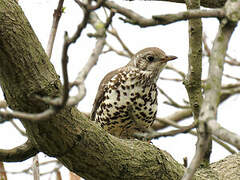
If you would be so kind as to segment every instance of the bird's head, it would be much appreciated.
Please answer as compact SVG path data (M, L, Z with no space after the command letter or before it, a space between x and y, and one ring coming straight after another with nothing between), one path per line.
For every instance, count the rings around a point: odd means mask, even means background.
M148 71L153 73L154 71L158 76L163 69L168 61L170 61L175 59L178 57L174 56L166 55L162 50L156 47L149 47L151 48L146 48L141 50L134 55L129 63L129 65L133 66L143 71Z

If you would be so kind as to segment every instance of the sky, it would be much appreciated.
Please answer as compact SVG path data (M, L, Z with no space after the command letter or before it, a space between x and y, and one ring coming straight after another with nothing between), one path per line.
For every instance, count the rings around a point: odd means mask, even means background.
M156 46L161 48L168 54L178 56L177 60L170 63L176 68L187 73L188 39L188 25L186 20L165 26L159 26L147 28L141 28L124 23L115 16L113 22L113 26L117 29L119 34L123 40L134 53L143 48ZM19 3L43 46L46 49L52 21L53 10L57 7L57 1L51 0L34 0L28 1L24 0L20 0ZM97 66L92 69L85 82L87 90L86 96L78 105L79 110L85 112L90 112L98 86L102 78L109 72L126 64L130 59L121 57L112 52L100 56ZM63 34L65 30L71 35L73 34L82 17L81 9L75 4L73 0L69 0L64 2L65 11L60 21L51 59L58 74L61 75L61 54L63 42ZM75 44L71 46L68 53L69 57L69 65L68 65L70 81L74 80L81 69L87 61L90 54L95 45L95 39L86 37L86 33L94 33L94 29L88 26ZM196 138L187 134L184 134L173 137L161 138L152 142L161 149L165 150L171 154L179 162L183 162L183 157L188 157L189 164L194 154L195 150ZM160 2L127 2L117 1L123 6L131 8L145 17L150 17L157 14L174 13L186 10L185 5L172 3ZM219 107L218 120L223 126L230 129L234 132L239 133L239 128L238 118L239 96L235 96ZM0 148L12 148L25 142L26 138L21 136L9 123L0 124ZM182 83L167 82L159 80L157 84L178 102L183 103L183 99L187 99L186 91ZM209 38L208 42L210 46L214 38L218 28L218 21L214 19L203 20L203 25L204 31ZM228 52L235 58L239 58L239 28L237 28L231 39ZM164 117L176 111L176 109L162 103L167 99L163 96L159 94L159 104L158 117ZM212 162L219 160L230 154L216 143L213 144ZM31 165L32 159L22 163L6 163L6 169L9 171L18 171ZM29 175L15 174L17 175L9 175L9 180L22 178L29 180L33 177ZM113 37L109 37L107 41L116 48L122 48L119 44ZM207 77L207 58L203 58L203 77ZM167 70L161 72L161 77L175 77L175 74ZM239 70L225 66L225 73L234 71L236 76L240 77ZM51 159L41 153L39 156L41 162ZM98 10L99 16L104 20L106 19L103 10ZM41 173L47 171L54 166L40 168ZM192 118L181 123L183 125L191 124ZM64 179L68 177L68 171L63 168ZM41 180L45 180L49 179L50 175L41 176ZM225 78L223 82L229 82ZM16 123L22 127L17 120Z

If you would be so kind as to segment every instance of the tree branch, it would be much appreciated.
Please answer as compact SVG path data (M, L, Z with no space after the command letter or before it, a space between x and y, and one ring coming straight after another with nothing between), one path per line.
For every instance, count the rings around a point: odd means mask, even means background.
M112 28L111 32L110 29L108 32L115 37L116 37L116 38L119 42L123 48L127 53L129 56L130 57L134 55L123 41L119 35L116 29L112 27Z
M135 134L135 137L139 139L144 139L148 140L157 139L161 137L174 136L181 133L186 133L190 131L191 130L196 127L196 123L194 121L191 125L185 126L180 127L179 129L167 131L168 132L160 132L152 131L145 133L139 133Z
M15 120L11 120L10 122L15 128L22 136L27 136L25 130L23 130L19 127L18 126L14 121Z
M217 34L212 47L210 59L208 77L206 85L205 96L203 103L201 107L199 119L199 137L196 152L192 161L184 176L185 179L191 179L194 173L199 166L208 148L208 143L205 143L210 141L211 137L211 132L208 131L208 124L210 120L216 120L217 108L220 100L221 84L222 77L223 71L223 65L225 56L229 41L236 24L231 22L227 22L225 18L224 20L222 20Z
M187 118L193 117L192 116L192 110L190 109L185 109L187 110L182 110L175 112L172 114L166 117L160 118L156 118L156 119L153 124L152 127L155 131L166 128L167 127L170 125L175 126L168 122L172 122L176 123L184 120ZM232 85L222 86L222 89L220 99L220 103L224 102L226 100L232 96L240 93L240 84L234 84ZM168 123L165 123L166 122Z
M216 120L209 120L208 122L208 126L209 130L213 135L222 140L234 146L239 150L240 150L240 136L224 128L218 123L217 122Z
M189 43L188 64L188 73L183 82L188 93L190 103L193 113L195 121L198 118L201 104L202 102L202 89L201 84L202 64L202 24L201 19L195 19L193 20L189 20ZM191 2L192 3L187 3L188 9L194 9L199 8L199 4ZM194 5L189 5L189 4L193 4Z
M153 129L156 130L162 129L168 126L168 124L164 123L166 119L167 120L172 121L176 123L177 122L181 121L192 116L192 110L190 109L185 109L187 110L183 110L175 112L172 114L164 118L157 118L154 122L152 126Z
M33 146L30 141L28 141L22 145L19 146L9 150L0 149L0 161L9 162L20 162L30 158L37 154L39 151L33 147Z
M40 180L39 164L38 156L39 155L35 155L33 158L32 167L31 167L33 174L33 179L36 180Z
M200 5L204 7L213 8L218 8L223 7L225 3L227 0L201 0ZM174 2L177 3L185 3L185 0L157 0L160 1Z
M189 107L191 106L181 105L173 100L170 96L165 93L161 88L157 87L158 91L160 91L161 94L165 96L168 100L169 101L164 101L164 103L177 108L187 109L191 108Z
M64 0L59 0L59 2L57 7L58 8L54 10L53 19L51 30L47 46L46 52L50 60L51 57L53 46L57 30L59 22L60 19L63 11L63 8L62 10Z
M176 14L156 15L149 19L144 17L137 13L127 8L121 6L112 1L106 1L102 4L109 9L114 9L117 13L121 14L126 17L128 18L126 19L121 19L125 22L142 27L145 27L159 25L165 25L183 20L204 17L217 17L222 18L226 15L225 14L223 9L203 10L193 10L182 12Z
M217 143L223 147L228 151L233 154L237 152L232 148L217 138L213 136L212 139ZM160 120L159 121L159 122L165 124L165 125L169 125L176 128L180 128L181 129L185 127L181 126L175 122L171 120L167 119L162 119ZM190 134L196 136L198 136L198 134L194 131L190 130L189 133Z
M190 19L203 18L216 17L221 18L225 17L225 13L223 9L214 9L210 10L190 10L182 12L181 12L174 14L156 15L152 16L153 19L157 20L163 24L168 24L179 21L184 20Z
M184 79L184 84L188 93L188 95L190 103L193 113L194 121L198 122L199 115L200 109L202 102L203 99L202 94L201 78L202 72L202 23L201 19L195 19L193 20L189 20L189 42L188 65L188 73L185 80ZM197 146L195 154L193 159L190 164L190 165L185 172L183 178L182 176L182 180L191 180L196 170L199 166L198 162L201 162L205 156L201 156L199 159L199 156L195 156L202 150L199 150L199 146ZM195 1L193 0L186 0L186 4L188 9L199 9L200 7L200 0ZM206 141L207 147L209 147L210 141ZM210 159L208 156L206 161ZM199 142L199 136L198 138L198 144Z

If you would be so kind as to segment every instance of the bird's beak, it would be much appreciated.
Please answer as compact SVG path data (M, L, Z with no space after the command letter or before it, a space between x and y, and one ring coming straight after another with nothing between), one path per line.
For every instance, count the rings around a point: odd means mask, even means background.
M178 58L176 56L168 55L169 56L165 56L162 60L163 62L167 62Z

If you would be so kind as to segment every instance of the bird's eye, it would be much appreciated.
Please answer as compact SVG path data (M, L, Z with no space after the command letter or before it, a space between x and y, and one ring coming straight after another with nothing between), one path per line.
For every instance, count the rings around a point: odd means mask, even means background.
M154 61L154 57L155 56L149 55L145 58L150 62Z

